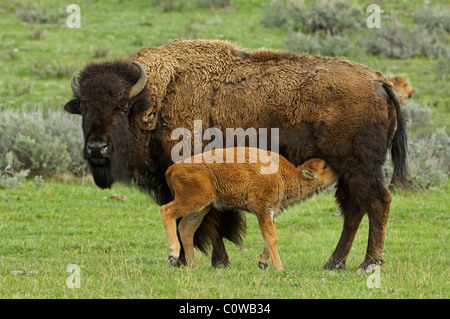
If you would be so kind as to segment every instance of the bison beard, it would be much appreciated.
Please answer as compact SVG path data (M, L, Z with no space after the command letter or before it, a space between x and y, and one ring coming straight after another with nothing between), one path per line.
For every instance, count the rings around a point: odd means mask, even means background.
M280 128L279 153L296 165L314 157L324 158L341 176L338 183L336 198L343 212L344 222L342 233L336 249L324 267L328 269L344 268L359 224L366 212L369 218L369 235L366 255L360 267L365 269L371 264L381 264L387 222L391 199L389 191L384 187L381 168L390 147L394 168L394 177L401 183L405 182L407 145L405 125L400 106L388 80L379 72L341 58L312 57L305 55L293 55L261 49L251 53L244 52L223 41L196 40L188 41L178 40L163 46L143 49L126 61L119 61L89 64L81 73L79 86L71 82L75 97L65 105L66 111L83 116L83 130L86 138L110 139L115 151L106 166L91 166L96 184L102 187L110 187L114 180L133 181L152 196L161 205L173 200L165 181L164 172L173 163L170 157L171 149L178 142L171 139L173 129L180 127L193 131L194 119L210 124L202 128L214 127L223 131L227 128ZM229 265L228 258L222 238L226 238L239 245L245 230L245 218L239 211L221 212L213 209L204 219L194 238L195 245L205 253L211 245L213 266ZM147 85L136 95L130 94L142 77L141 69L146 73ZM143 67L138 70L131 62L138 61Z
M94 179L95 184L101 188L110 188L114 182L115 180L113 176L112 175L111 166L110 164L102 165L94 165L90 164L90 167L92 175Z

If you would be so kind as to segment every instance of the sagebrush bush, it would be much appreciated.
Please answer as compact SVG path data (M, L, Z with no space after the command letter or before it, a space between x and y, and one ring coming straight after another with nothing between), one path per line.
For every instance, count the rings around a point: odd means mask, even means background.
M15 189L21 187L26 179L29 173L29 170L20 170L22 171L7 173L3 172L0 176L0 188Z
M436 58L440 56L450 57L450 49L445 45L445 41L441 40L437 32L416 26L405 26L397 22L385 23L381 28L373 30L373 36L369 38L363 37L359 39L363 45L367 53L378 55L389 58L406 59L418 56L423 56L432 58Z
M18 172L15 168L17 160L12 152L8 152L3 159L4 164L5 163L4 167L0 166L1 169L0 174L0 188L4 188L13 189L21 187L23 182L24 182L29 173L29 170L20 170Z
M345 36L328 36L319 33L311 34L304 34L301 32L289 32L284 42L287 49L301 53L302 52L307 52L311 54L317 54L329 56L348 56L350 55L354 57L360 55L360 50Z
M45 115L42 110L38 110L26 113L12 110L0 110L0 170L2 171L8 165L6 155L11 153L14 158L14 168L16 171L25 170L29 170L31 176L50 176L60 173L69 172L75 174L83 174L86 169L82 156L82 148L83 138L80 126L80 120L61 111L49 110Z
M30 65L30 72L37 75L42 78L53 78L60 79L69 77L75 73L79 68L78 64L72 63L66 63L59 60L54 60L48 61L42 59L38 61L33 61Z
M428 105L423 105L413 99L409 99L402 105L402 109L406 118L408 119L408 131L409 135L420 136L430 136L431 132L431 128L429 126L431 119L433 111L432 107Z
M198 8L206 8L210 9L219 8L224 8L229 6L232 0L194 0L190 1L178 0L150 0L151 5L160 7L164 12L177 11L190 10Z
M424 10L420 10L413 13L414 22L425 27L426 28L434 30L435 29L442 30L450 33L450 11L448 10L426 9Z
M306 14L303 18L302 22L305 27L313 32L322 31L329 35L333 35L342 34L350 30L355 31L361 27L365 20L363 13L360 7L354 6L347 1L327 1L323 2L315 2L314 6L310 12L303 10Z
M275 1L267 7L266 14L261 21L262 24L269 27L281 27L288 24L294 19L293 16L296 15L293 11L299 10L299 7L292 3L287 1Z
M448 179L450 172L450 136L446 133L445 128L441 128L429 136L425 137L415 137L409 138L407 168L408 166L408 188L416 190L425 190L434 187L441 187L445 185ZM392 180L393 168L390 158L388 158L383 168L384 174L384 181L386 185L390 185Z
M445 80L449 77L450 73L450 57L440 56L437 60L435 64L435 69L438 76L444 80Z
M38 4L34 3L32 4L24 4L17 9L16 14L23 22L33 24L64 24L68 16L66 10L65 6L59 6L56 8L50 9Z
M423 189L427 189L435 186L439 187L444 185L447 181L450 171L450 137L447 133L445 127L434 129L429 126L433 110L429 105L423 106L419 103L413 100L408 100L402 108L408 121L407 127L409 136L408 151L408 173L409 188L418 190ZM389 158L384 166L385 180L386 184L390 184L393 170L391 162Z
M443 127L435 133L429 138L411 138L409 144L409 159L408 163L409 171L409 177L410 187L414 189L427 189L431 187L441 187L446 184L448 178L450 165L450 138Z
M328 35L339 35L344 34L348 31L356 31L361 28L365 20L361 7L353 5L347 1L325 1L317 2L312 6L285 0L279 0L268 6L265 17L261 21L264 25L276 27L287 26L296 31L309 32L323 32Z

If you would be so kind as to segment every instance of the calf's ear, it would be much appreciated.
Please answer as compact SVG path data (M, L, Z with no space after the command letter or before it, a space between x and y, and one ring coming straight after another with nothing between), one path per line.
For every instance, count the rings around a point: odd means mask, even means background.
M81 114L80 107L80 100L78 99L73 99L71 100L65 104L64 109L68 112L72 114Z
M314 179L315 176L314 173L309 170L305 169L303 169L302 172L303 176L308 179Z

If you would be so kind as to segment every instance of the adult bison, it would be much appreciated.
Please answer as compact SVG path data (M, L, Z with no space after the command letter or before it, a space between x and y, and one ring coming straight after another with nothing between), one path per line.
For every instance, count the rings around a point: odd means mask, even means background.
M161 204L169 202L172 196L164 180L164 172L172 164L171 149L178 141L171 138L174 128L194 129L194 120L202 120L203 128L214 127L223 131L227 128L279 128L279 152L292 163L298 165L313 157L324 158L341 176L338 182L336 197L344 216L344 227L338 244L324 269L344 268L355 234L365 213L369 216L369 235L366 257L359 267L365 269L370 265L383 263L382 254L391 199L390 193L383 185L382 167L390 147L394 166L394 177L401 182L405 181L406 135L402 114L391 84L381 73L342 58L311 57L307 55L294 55L261 49L250 53L239 49L224 41L198 40L178 40L161 47L144 48L127 60L90 64L79 74L78 85L73 76L71 84L75 97L64 106L68 112L82 115L82 127L85 139L84 155L88 161L96 184L103 188L110 187L115 180L133 181L146 190ZM195 245L205 252L212 245L212 266L228 265L228 258L223 241L224 237L238 244L245 229L245 221L239 211L227 212L214 211L207 215L195 235Z

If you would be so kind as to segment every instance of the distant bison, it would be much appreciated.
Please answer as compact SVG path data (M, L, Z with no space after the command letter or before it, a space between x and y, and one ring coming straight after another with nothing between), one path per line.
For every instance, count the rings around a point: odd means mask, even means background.
M414 89L412 86L404 77L400 76L396 76L388 78L389 81L393 83L393 87L394 91L402 97L405 98L411 98L413 93L414 93Z
M88 160L96 185L109 188L115 180L133 181L162 204L170 203L172 196L163 174L172 163L171 150L178 141L171 138L175 128L184 128L194 132L194 120L202 120L202 130L212 127L223 131L227 128L279 128L279 153L297 166L310 158L321 158L328 162L340 176L337 188L336 197L344 216L344 227L336 249L323 268L344 268L355 235L363 216L367 212L369 219L369 237L366 256L360 267L364 269L372 264L381 264L391 196L383 184L382 166L390 147L394 166L394 177L401 182L405 181L406 135L402 113L391 84L381 73L342 58L314 57L277 52L263 49L252 52L241 50L224 41L202 40L178 40L161 47L144 48L127 60L90 64L80 73L77 84L73 76L71 84L75 97L64 106L69 113L81 114L85 143L84 156ZM244 214L236 210L229 211L213 209L205 218L195 234L194 244L204 252L212 245L212 266L226 266L229 262L223 241L225 237L236 243L240 243L245 226Z

